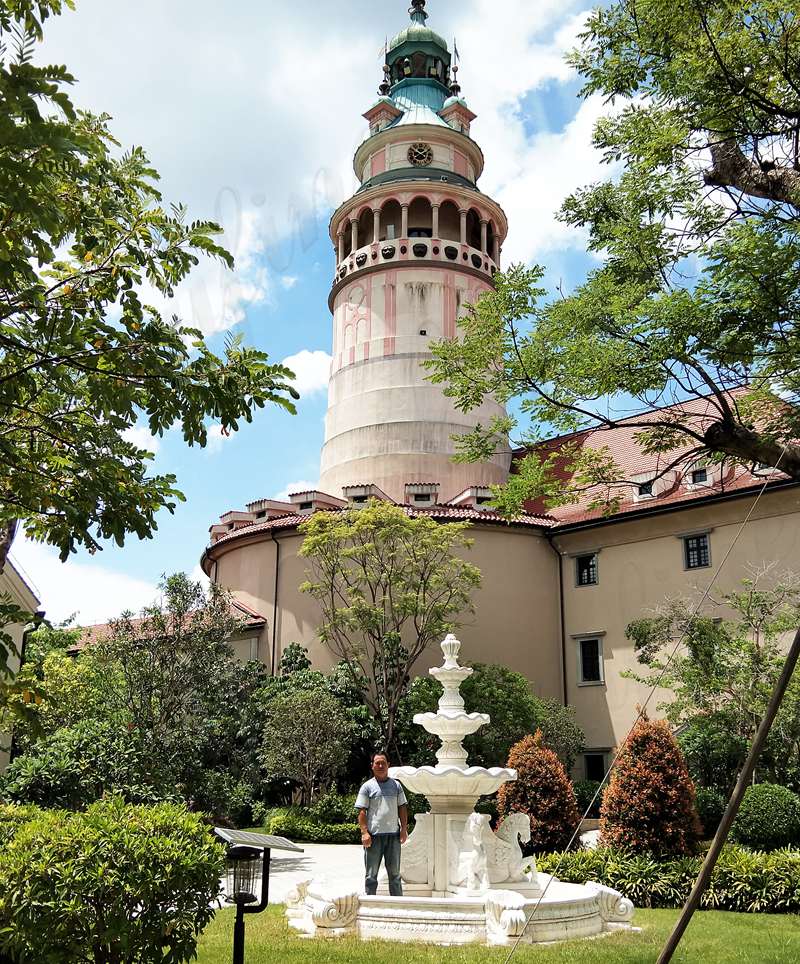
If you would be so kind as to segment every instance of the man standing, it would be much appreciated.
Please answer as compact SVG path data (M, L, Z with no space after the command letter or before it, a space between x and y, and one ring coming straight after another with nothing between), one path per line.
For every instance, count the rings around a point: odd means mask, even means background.
M389 763L387 753L381 751L372 754L372 771L374 776L361 787L355 805L364 848L366 873L365 888L367 895L375 895L377 891L378 877L381 861L385 862L391 896L402 896L402 885L400 876L401 846L407 839L408 808L403 788L398 781L388 778Z

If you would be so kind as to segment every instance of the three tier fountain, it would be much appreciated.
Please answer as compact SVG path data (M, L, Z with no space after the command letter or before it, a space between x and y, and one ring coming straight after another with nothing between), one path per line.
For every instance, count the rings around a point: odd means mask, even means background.
M630 927L634 908L621 894L597 883L583 885L567 884L537 872L534 860L524 857L520 844L530 841L530 822L527 813L506 816L496 833L491 830L489 816L473 812L479 798L518 778L514 769L469 767L463 739L491 721L486 714L466 712L460 686L473 670L459 665L460 642L452 634L443 641L444 665L430 670L444 690L436 713L417 714L413 721L441 740L436 766L394 768L389 773L409 790L427 797L431 812L417 816L415 828L402 850L403 898L393 897L384 892L372 897L342 890L324 880L310 880L299 884L286 903L290 925L311 936L334 937L349 934L363 938L450 944L485 943L495 945L544 942L593 937L612 930Z

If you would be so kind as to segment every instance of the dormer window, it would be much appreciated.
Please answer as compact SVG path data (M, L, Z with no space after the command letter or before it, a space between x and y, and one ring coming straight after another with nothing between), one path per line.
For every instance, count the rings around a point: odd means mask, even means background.
M301 512L305 511L309 511L313 509L313 501L307 501L305 502L301 502L298 507Z
M653 490L654 484L652 480L639 484L638 489L638 494L640 498L647 498L652 497L654 493Z

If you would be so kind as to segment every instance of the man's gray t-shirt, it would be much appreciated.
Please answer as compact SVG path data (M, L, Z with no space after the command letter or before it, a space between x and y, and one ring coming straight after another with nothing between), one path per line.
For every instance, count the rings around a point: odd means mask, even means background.
M408 804L402 787L399 782L391 778L381 782L374 778L364 783L360 790L355 805L356 810L367 810L367 824L370 835L396 834L399 830L399 807Z

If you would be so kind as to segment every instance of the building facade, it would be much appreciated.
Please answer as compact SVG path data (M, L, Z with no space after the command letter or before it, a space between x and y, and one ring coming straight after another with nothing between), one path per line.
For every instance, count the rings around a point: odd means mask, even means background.
M319 491L293 494L287 503L261 499L224 515L214 527L201 564L210 578L230 588L262 627L252 650L275 671L285 648L294 641L307 646L318 669L334 660L316 638L319 614L315 601L297 589L306 577L297 527L311 512L340 510L379 497L441 521L466 520L473 522L471 561L481 569L484 583L475 597L475 613L460 629L466 659L504 664L526 675L538 695L571 704L587 736L587 750L577 776L597 777L628 730L648 691L620 674L636 665L625 627L672 596L700 593L714 581L719 592L735 588L751 567L776 563L787 568L800 552L798 489L783 477L737 466L696 464L664 474L655 457L643 455L627 429L578 436L583 445L608 447L632 480L620 509L608 518L590 507L591 499L551 512L535 504L511 523L487 508L491 485L505 482L517 453L501 452L486 464L455 464L452 437L503 413L502 405L490 401L469 414L460 413L425 376L431 340L455 337L462 310L492 286L509 225L500 206L478 189L484 155L471 133L475 117L463 99L448 44L428 27L424 0L414 0L410 25L388 45L384 79L377 102L365 113L370 132L354 157L361 188L332 215L331 234L336 263L331 295L333 360ZM766 488L747 527L741 525L761 490ZM692 415L703 422L703 400L693 402Z
M40 601L32 589L10 560L9 559L0 575L0 597L5 596L27 613L36 614L39 610ZM20 658L24 651L26 632L31 627L23 625L13 625L6 628L16 649L10 661L10 667L13 674L19 672ZM9 751L12 734L0 732L0 773L6 768L9 760Z

